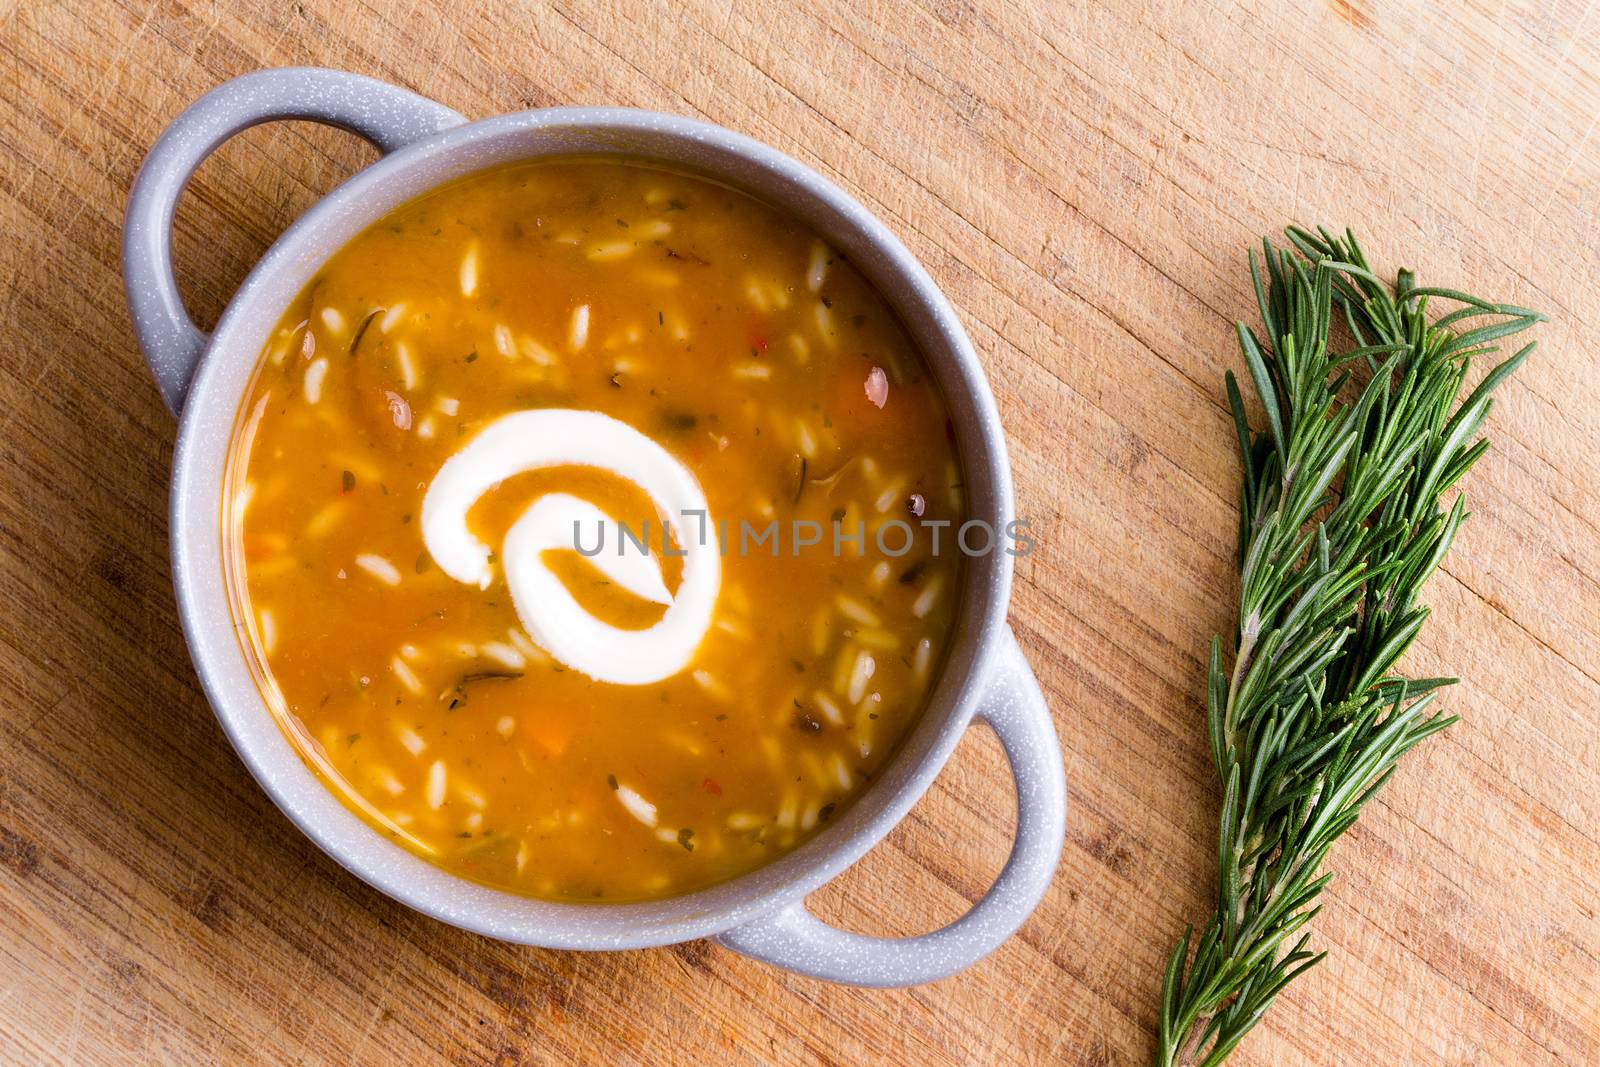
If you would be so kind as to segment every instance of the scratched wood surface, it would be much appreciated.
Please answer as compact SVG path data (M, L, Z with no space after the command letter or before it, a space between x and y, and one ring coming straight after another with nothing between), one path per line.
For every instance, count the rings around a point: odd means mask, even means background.
M1490 424L1496 447L1469 479L1476 514L1429 593L1436 619L1408 660L1413 671L1464 675L1448 702L1464 721L1417 753L1333 856L1339 873L1315 935L1330 961L1290 990L1236 1057L1241 1064L1592 1064L1600 1061L1600 354L1600 11L1581 2L1396 5L1360 0L1240 8L1216 3L1045 5L957 0L797 9L771 2L664 9L633 0L551 6L332 0L229 6L186 0L0 0L0 1062L1145 1063L1151 1054L1159 967L1182 923L1205 915L1218 793L1201 733L1202 650L1230 616L1236 475L1220 373L1236 362L1230 323L1252 313L1242 256L1250 242L1292 220L1357 225L1381 265L1548 311L1540 355L1505 390ZM993 381L1010 437L1020 509L1041 531L1040 551L1022 565L1011 616L1055 710L1073 800L1060 875L1022 933L969 973L919 990L868 993L790 977L703 943L620 956L546 952L497 944L412 914L344 873L274 810L228 747L197 688L175 616L166 551L166 487L175 430L140 362L122 304L117 249L123 199L145 149L183 105L224 78L262 66L301 63L346 67L399 82L475 116L573 102L633 105L703 116L777 145L831 175L889 221L956 302ZM814 904L830 919L869 933L912 933L950 920L982 892L1006 853L1012 796L995 743L975 734L900 829ZM373 154L351 136L285 123L239 137L201 170L180 212L176 255L192 311L211 323L251 264L293 217Z

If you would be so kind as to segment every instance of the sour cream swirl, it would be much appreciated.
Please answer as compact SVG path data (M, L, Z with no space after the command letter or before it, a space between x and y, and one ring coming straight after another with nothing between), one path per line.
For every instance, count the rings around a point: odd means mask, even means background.
M558 661L599 681L639 686L667 679L687 667L708 629L721 583L718 544L706 534L711 527L706 499L694 475L655 441L621 421L595 411L544 409L510 413L487 426L439 469L424 496L421 517L424 545L443 572L458 581L487 588L493 579L491 548L468 529L467 513L480 497L507 478L532 470L566 466L595 467L637 485L648 496L684 554L681 580L675 593L667 591L657 559L639 550L621 551L621 537L588 559L596 568L632 594L667 607L659 622L640 630L619 629L599 619L578 603L558 576L542 560L546 549L575 549L578 529L614 529L617 523L591 503L565 493L548 493L530 504L507 532L499 554L515 608L530 638Z

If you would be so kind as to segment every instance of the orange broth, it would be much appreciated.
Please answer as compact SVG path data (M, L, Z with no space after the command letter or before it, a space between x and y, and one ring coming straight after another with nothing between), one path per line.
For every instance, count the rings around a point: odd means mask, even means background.
M503 889L548 899L626 901L677 895L745 873L814 836L862 792L916 720L951 634L961 563L951 543L964 507L947 413L930 373L884 301L855 269L794 219L733 189L633 162L575 159L500 167L462 179L389 213L330 259L281 317L240 411L227 490L229 571L236 609L262 689L295 749L350 808L401 845L454 873ZM642 431L694 475L727 539L711 624L684 670L649 685L608 684L558 662L528 636L497 563L486 589L450 578L431 556L420 529L421 502L439 468L489 423L512 412L556 408L601 412ZM633 528L659 517L641 489L596 467L559 467L507 477L469 512L470 530L496 551L517 516L545 493L572 493ZM542 554L586 611L618 628L650 627L664 608L616 587L575 550ZM661 551L658 531L652 553L670 590L684 565ZM793 521L817 523L819 543L796 547ZM742 523L758 534L776 521L777 541L741 544ZM952 522L936 554L922 520ZM901 532L874 533L891 519L913 527L908 552Z

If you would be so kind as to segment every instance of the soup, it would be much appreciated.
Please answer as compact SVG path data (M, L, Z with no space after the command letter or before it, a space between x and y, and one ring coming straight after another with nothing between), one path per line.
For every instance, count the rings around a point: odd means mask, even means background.
M351 810L401 845L449 871L495 887L552 900L655 899L712 885L770 861L819 832L866 789L918 717L951 633L961 565L953 540L964 510L951 427L935 383L888 306L857 271L790 216L707 180L626 161L575 159L500 167L458 181L394 211L332 256L280 319L241 408L228 472L226 545L233 602L263 693L297 752Z

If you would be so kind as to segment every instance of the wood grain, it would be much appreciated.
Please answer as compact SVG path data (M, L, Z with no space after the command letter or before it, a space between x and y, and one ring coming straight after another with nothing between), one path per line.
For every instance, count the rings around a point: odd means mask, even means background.
M1290 220L1357 225L1387 272L1403 257L1427 279L1546 310L1540 354L1504 392L1490 424L1496 447L1469 479L1475 515L1429 594L1436 616L1408 666L1466 678L1448 699L1464 722L1421 749L1344 843L1317 936L1330 961L1288 992L1234 1060L1243 1064L1592 1064L1600 1061L1600 305L1600 10L1586 4L1186 3L1062 5L946 0L897 5L651 5L638 0L544 6L381 0L215 5L193 0L0 1L0 997L0 1061L227 1063L1141 1063L1151 1056L1159 964L1183 924L1205 914L1217 798L1199 712L1205 643L1230 617L1235 478L1220 372L1235 363L1230 323L1251 314L1243 251ZM1056 711L1072 793L1068 846L1051 893L1018 938L965 975L917 990L865 993L786 976L704 943L620 956L543 952L492 943L409 913L342 872L275 811L228 748L193 679L174 611L166 553L166 487L174 430L138 357L121 298L117 246L123 198L145 149L184 104L229 75L291 62L350 68L401 83L475 116L569 102L616 103L701 115L777 145L834 177L890 222L955 301L989 370L1008 428L1021 508L1046 534L1020 574L1012 616ZM914 932L954 917L979 895L1005 855L1012 800L995 743L975 735L902 827L815 903L827 917L867 933ZM290 123L249 131L202 168L180 212L176 249L189 305L207 323L283 226L372 153L349 136Z

